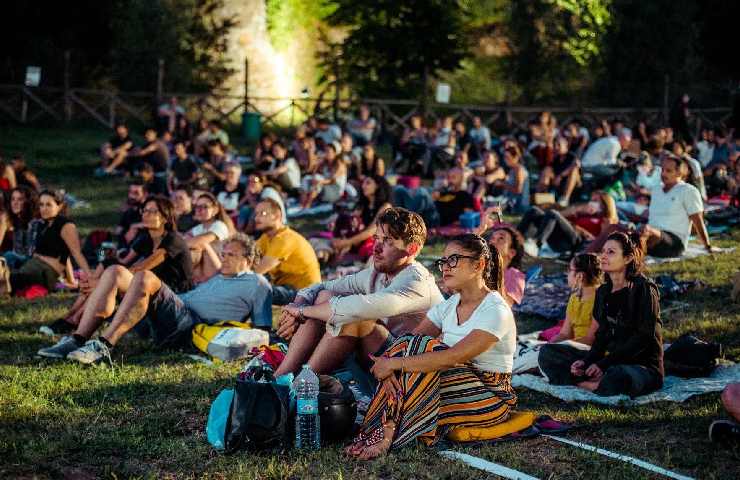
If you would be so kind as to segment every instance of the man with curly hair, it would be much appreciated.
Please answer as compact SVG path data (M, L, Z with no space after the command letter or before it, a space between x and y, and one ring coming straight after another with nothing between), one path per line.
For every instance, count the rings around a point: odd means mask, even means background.
M276 375L298 371L304 363L308 363L316 373L328 373L339 367L352 352L357 350L360 361L365 363L369 354L381 354L397 335L409 332L425 317L427 311L443 299L433 276L425 267L415 260L423 247L427 234L424 222L419 215L401 208L390 208L378 217L371 266L357 273L334 280L315 284L299 291L294 302L283 308L278 334L291 341L288 352Z

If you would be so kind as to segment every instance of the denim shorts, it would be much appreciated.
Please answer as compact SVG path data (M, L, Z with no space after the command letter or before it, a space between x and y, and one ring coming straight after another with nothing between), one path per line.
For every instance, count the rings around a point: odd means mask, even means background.
M151 339L157 346L164 347L168 346L177 347L184 346L190 343L192 328L201 321L168 286L163 283L157 294L150 298L146 316L138 326L137 332Z

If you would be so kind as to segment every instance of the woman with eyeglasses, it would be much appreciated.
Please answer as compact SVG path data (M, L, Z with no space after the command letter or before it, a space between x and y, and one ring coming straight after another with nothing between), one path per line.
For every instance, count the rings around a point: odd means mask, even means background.
M192 255L193 271L195 283L201 283L216 274L221 267L220 252L220 244L235 231L232 220L214 195L210 193L204 193L198 196L193 206L195 220L199 223L186 234L187 243Z
M590 350L583 350L567 344L546 344L540 351L538 362L541 371L554 385L574 385L602 396L626 394L632 397L647 394L662 387L664 373L661 325L658 286L642 274L644 253L638 234L617 232L609 236L603 247L600 258L601 269L605 274L605 281L596 291L593 309L593 317L598 324L594 340Z
M161 299L139 296L142 290L148 295L153 295L159 287L148 281L146 272L150 272L175 293L181 293L192 289L192 267L189 250L184 239L176 230L176 223L173 203L164 196L147 197L142 210L142 229L132 243L132 248L141 258L130 267L119 265L108 266L99 278L90 282L81 281L81 291L89 297L80 305L81 312L77 317L78 324L71 335L65 335L55 345L39 350L37 355L48 358L67 358L68 354L76 350L81 354L91 354L104 348L103 344L111 348L106 339L102 337L98 340L89 340L106 318L114 313L118 301L129 308L147 308L150 302L156 302ZM136 281L141 288L132 288ZM136 303L144 301L143 305Z
M346 450L349 455L365 460L374 458L418 440L428 445L436 443L454 428L464 426L486 427L505 422L518 399L511 385L511 372L516 342L516 327L511 310L501 294L503 271L500 254L479 235L467 234L452 239L445 249L444 256L437 262L446 286L456 293L430 310L426 318L411 334L399 337L381 357L370 356L374 363L371 372L381 382L371 403L359 434Z
M44 190L39 196L39 208L40 216L43 222L38 231L34 240L33 256L28 260L17 270L9 270L4 263L0 265L0 293L18 292L34 285L41 285L49 291L53 291L61 275L69 273L68 260L72 256L84 273L84 278L90 275L89 265L81 251L79 235L76 226L66 215L67 206L62 192L49 190Z

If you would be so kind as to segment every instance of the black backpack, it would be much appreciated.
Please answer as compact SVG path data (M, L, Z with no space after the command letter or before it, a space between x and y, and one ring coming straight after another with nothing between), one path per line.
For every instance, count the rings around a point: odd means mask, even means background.
M666 374L687 378L691 378L708 377L717 365L717 361L722 355L722 344L706 342L690 334L684 334L667 348L664 353L664 365Z

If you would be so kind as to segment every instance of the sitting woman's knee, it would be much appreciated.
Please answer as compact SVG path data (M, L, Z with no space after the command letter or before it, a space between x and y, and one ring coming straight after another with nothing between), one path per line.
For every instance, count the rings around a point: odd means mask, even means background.
M153 293L157 291L161 286L161 282L157 276L150 271L146 270L138 272L134 275L134 283L140 287L144 291L148 293Z
M105 269L103 274L106 275L113 276L117 278L124 274L129 272L127 268L121 265L112 265Z

